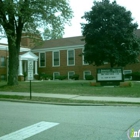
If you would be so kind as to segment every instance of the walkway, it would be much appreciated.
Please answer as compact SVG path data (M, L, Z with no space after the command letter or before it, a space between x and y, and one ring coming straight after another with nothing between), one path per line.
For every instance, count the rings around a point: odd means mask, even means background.
M116 102L123 103L140 103L140 98L136 98L124 97L105 97L89 96L83 96L77 95L61 94L41 93L32 93L32 97L43 97L58 98L64 99L79 100L93 101L108 102L112 102L116 103L114 102L118 103ZM11 95L26 96L30 96L30 93L16 92L0 92L0 95Z

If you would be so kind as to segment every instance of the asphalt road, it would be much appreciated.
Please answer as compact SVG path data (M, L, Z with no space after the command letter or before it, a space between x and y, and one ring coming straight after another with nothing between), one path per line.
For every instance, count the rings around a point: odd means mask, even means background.
M0 101L0 140L1 140L3 136L21 129L32 125L42 121L49 122L53 122L58 123L58 125L39 133L27 138L27 140L128 140L127 133L128 130L134 129L135 131L140 129L140 106L64 106L40 104L22 103L6 102ZM136 140L139 140L140 138L132 138Z

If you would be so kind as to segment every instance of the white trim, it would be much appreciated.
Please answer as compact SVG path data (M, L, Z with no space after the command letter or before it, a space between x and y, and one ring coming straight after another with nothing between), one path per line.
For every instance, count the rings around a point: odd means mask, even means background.
M58 50L54 51L52 51L52 66L55 67L59 67L60 65L60 51ZM54 53L57 52L59 53L59 65L54 65Z
M6 56L0 56L0 68L6 68ZM4 58L4 61L5 65L3 67L2 64L1 58Z
M32 49L20 47L20 52L30 51Z
M19 55L19 59L22 60L30 60L28 59L36 61L38 60L38 56L37 56L33 53L29 51L30 52L24 53L26 54Z
M45 68L46 66L46 52L40 52L39 55L39 68ZM40 61L40 54L43 53L45 54L45 66L41 66Z
M0 45L0 50L6 50L7 51L8 50L8 46L6 45Z
M103 64L109 64L109 62L105 61L104 60Z
M1 45L0 43L0 50L4 50L9 51L8 46L9 45ZM20 47L20 52L30 51L32 49Z
M35 61L35 75L38 75L38 70L37 61Z
M90 70L86 70L84 71L83 72L83 78L85 81L85 72L89 72L91 76L91 71Z
M22 64L22 60L19 60L19 74L18 75L22 76L23 74L23 69Z
M67 66L75 66L75 49L68 49L67 52ZM69 64L68 57L68 52L70 51L74 51L74 64Z
M84 47L84 45L75 45L73 46L67 46L57 47L49 48L37 49L33 49L32 52L40 52L44 51L48 52L51 51L56 51L57 50L58 51L63 50L76 49L83 49Z

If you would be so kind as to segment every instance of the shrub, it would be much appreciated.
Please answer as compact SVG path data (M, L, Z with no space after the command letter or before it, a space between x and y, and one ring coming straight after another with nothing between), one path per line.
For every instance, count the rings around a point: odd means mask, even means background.
M132 80L140 80L140 72L134 72L130 74L127 74L127 76L132 76Z
M133 86L132 82L120 82L120 87L132 87Z
M39 75L39 79L42 80L42 79L45 80L50 80L48 79L52 80L53 79L53 75L49 74L41 73Z
M93 80L94 79L93 75L85 75L85 79L88 80Z
M71 76L71 79L78 80L79 80L79 75L77 74L73 74L75 75Z
M48 80L53 80L53 75L49 74L45 74L45 79Z
M90 86L100 86L100 83L96 82L90 82Z
M45 79L44 75L46 74L44 73L39 73L39 78L40 80Z
M67 78L67 76L65 76L59 75L54 78L56 79L63 80Z
M27 76L27 72L25 72L23 73L24 79L25 82Z

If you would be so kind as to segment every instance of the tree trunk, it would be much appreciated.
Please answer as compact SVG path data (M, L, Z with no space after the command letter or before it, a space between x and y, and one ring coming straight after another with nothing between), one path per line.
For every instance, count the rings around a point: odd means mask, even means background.
M110 57L110 67L113 68L114 66L114 58L112 57Z
M19 59L19 50L17 44L14 42L17 38L10 39L12 38L8 38L9 55L9 64L8 68L9 66L8 75L8 82L7 84L11 86L16 85L18 85L18 73Z
M113 68L114 66L112 62L110 62L110 67Z

